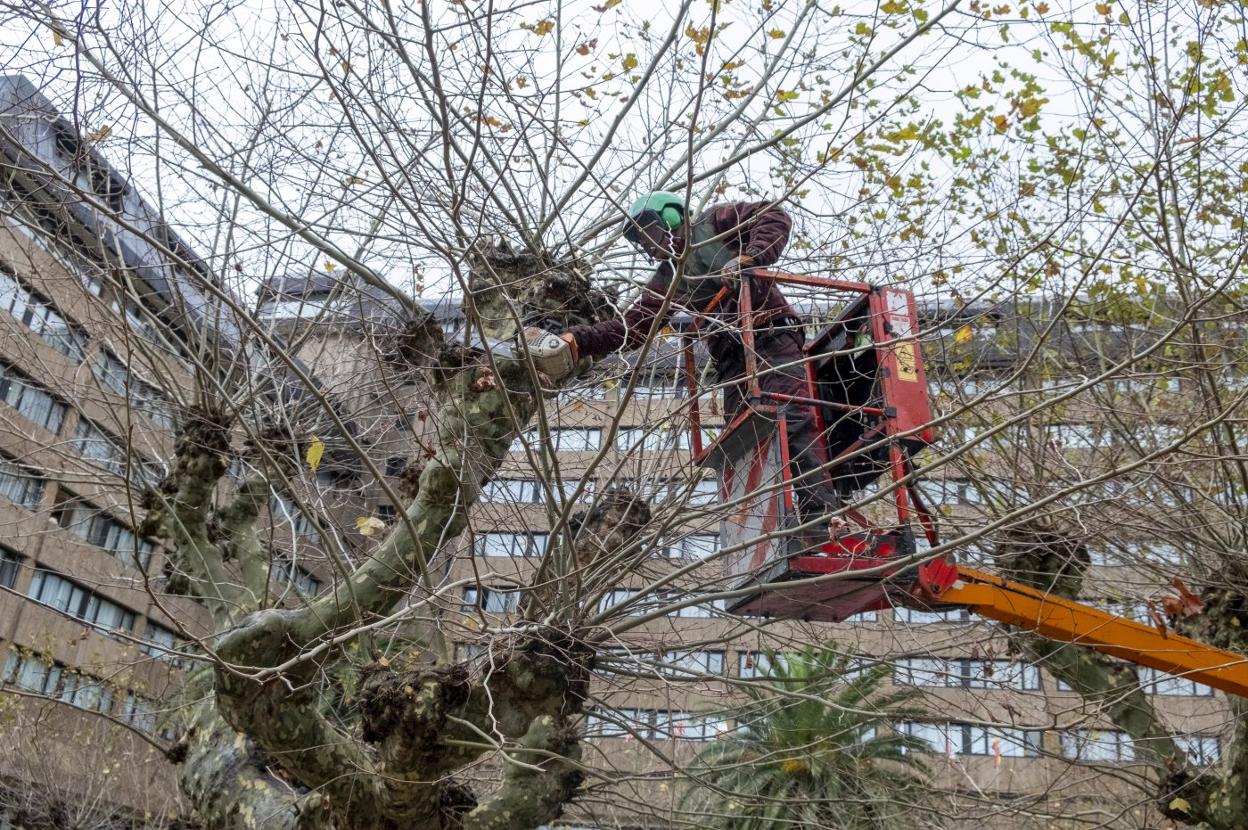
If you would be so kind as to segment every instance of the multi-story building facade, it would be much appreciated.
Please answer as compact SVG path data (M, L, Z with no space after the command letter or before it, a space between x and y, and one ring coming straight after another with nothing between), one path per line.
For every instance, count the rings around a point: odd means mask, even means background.
M1012 651L1000 628L962 613L887 609L834 625L736 618L719 602L691 602L638 624L652 609L727 586L714 560L719 547L719 483L691 464L688 397L673 345L665 340L642 362L617 358L548 401L546 429L518 438L497 477L490 481L442 575L464 587L431 621L463 660L475 656L516 609L553 534L567 533L568 519L608 488L625 486L652 503L653 520L638 554L608 580L581 586L588 615L623 606L600 663L588 728L596 754L592 764L610 785L609 810L590 800L576 819L586 823L659 827L681 822L681 789L671 779L701 746L735 728L727 701L779 654L812 643L835 642L848 653L893 665L892 686L922 690L926 712L896 726L932 747L940 795L924 806L938 819L1032 821L1039 826L1115 781L1129 807L1132 745L1101 713ZM0 634L4 687L22 710L23 750L0 762L10 789L55 775L69 780L58 801L110 782L100 801L161 816L177 809L172 778L162 755L161 703L180 681L182 633L196 636L207 622L201 607L162 589L163 551L141 535L140 485L159 479L171 455L177 412L196 382L183 345L204 332L192 315L176 315L158 276L195 259L165 230L167 262L155 248L130 262L139 240L121 243L102 206L158 224L117 173L33 100L29 86L8 82L3 116L40 122L24 152L78 189L33 191L31 173L6 172L6 209L0 240L0 519L7 529L0 551ZM256 319L286 339L356 425L373 469L330 460L272 496L275 593L315 595L333 580L332 556L359 557L394 520L412 469L420 464L428 400L414 376L393 384L380 375L371 324L385 315L385 299L330 277L300 278L263 286ZM982 448L934 469L922 489L941 507L946 533L973 535L996 510L1073 481L1053 460L1088 470L1110 432L1146 442L1166 439L1168 421L1154 418L1147 436L1105 417L1126 408L1096 394L1132 394L1150 417L1178 406L1185 381L1163 368L1110 378L1119 391L1095 388L1039 419L1007 424L1025 398L1063 389L1073 360L1056 360L1044 376L1016 369L1037 338L1005 334L1009 322L1043 315L968 308L949 315L936 303L925 334L938 410L951 416L947 445L980 430ZM1079 508L1093 512L1089 594L1138 616L1172 571L1191 563L1179 545L1141 525L1118 537L1103 495ZM1222 698L1190 681L1143 673L1140 679L1198 763L1216 761L1228 714ZM1075 355L1103 332L1067 328L1054 355ZM714 391L698 399L708 431L723 423ZM462 325L448 302L434 307L452 338ZM109 771L75 772L97 747ZM989 537L964 545L963 557L990 548ZM6 134L11 161L23 150ZM1030 447L1027 466L1010 454ZM136 281L113 279L118 266ZM42 740L63 749L38 753Z

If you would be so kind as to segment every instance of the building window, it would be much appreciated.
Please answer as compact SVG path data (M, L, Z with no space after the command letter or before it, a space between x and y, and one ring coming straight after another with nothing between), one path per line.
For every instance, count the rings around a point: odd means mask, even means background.
M556 452L582 452L599 450L601 442L601 428L559 428L550 430L550 442ZM535 453L545 445L537 431L529 431L516 436L510 448L510 452L523 453L528 445Z
M718 503L720 490L718 481L711 479L652 481L639 482L629 479L616 479L617 486L626 487L637 494L638 498L652 504L660 504L671 501L690 507L707 507Z
M87 675L65 673L62 677L62 686L59 699L64 702L88 711L109 712L113 704L113 690Z
M1127 733L1119 730L1091 730L1082 729L1064 731L1061 736L1061 750L1064 758L1086 762L1108 762L1133 760L1134 754L1133 741Z
M315 596L320 592L323 586L322 581L303 568L297 565L290 559L286 557L275 557L272 562L272 573L278 580L291 586L305 596Z
M456 643L454 647L454 658L455 662L462 663L477 659L485 653L485 649L481 644L475 643Z
M15 586L21 567L22 560L19 555L5 548L0 547L0 587L11 588Z
M136 376L123 361L107 350L102 350L93 364L93 372L101 384L129 402L134 409L147 417L160 428L170 431L174 428L173 406L158 388Z
M1007 660L971 659L916 658L900 658L895 662L894 683L905 685L982 689L1005 688L1023 691L1035 691L1041 688L1040 674L1038 668L1032 665L1014 663Z
M180 655L176 652L177 637L174 631L148 620L143 638L146 642L141 645L141 652L164 661L176 664L180 662Z
M695 533L680 538L668 541L664 547L664 553L668 558L689 560L704 559L712 555L720 549L720 538L718 534L700 533Z
M0 457L0 496L13 503L31 510L37 509L42 499L46 482L42 476L30 469L13 462L6 458Z
M620 429L616 435L616 448L622 452L665 452L675 450L688 450L692 448L692 432L690 428L662 427L649 426ZM708 445L714 441L714 433L704 429L702 433L703 447Z
M1197 682L1189 678L1180 676L1174 676L1149 667L1140 667L1139 672L1139 679L1144 692L1151 695L1212 697L1214 693L1213 688Z
M1046 436L1047 443L1057 449L1090 449L1101 446L1101 441L1094 426L1090 424L1052 424L1047 427Z
M274 493L270 499L270 512L273 523L277 526L289 524L297 536L306 538L314 544L319 543L321 537L315 525L303 511L299 509L289 497Z
M63 666L45 659L38 655L23 656L11 651L6 660L2 678L3 683L13 685L30 692L52 696L59 690Z
M111 555L124 561L136 561L143 570L148 567L155 547L148 541L138 538L128 527L106 515L83 500L72 497L59 504L52 516L60 526L87 543L100 547Z
M502 557L524 557L539 556L545 553L549 534L543 533L485 532L476 534L474 541L474 553L479 556Z
M468 613L479 611L495 614L504 614L515 613L518 609L521 592L517 590L503 591L474 587L465 587L463 598L463 612Z
M496 478L486 482L482 490L482 500L487 502L500 503L525 503L540 504L544 502L545 493L538 481L531 479L512 479Z
M132 331L155 345L163 345L163 340L151 321L156 316L136 301L127 297L113 298L110 304L110 308L114 313L124 317L126 326Z
M397 519L397 508L392 504L385 503L383 504L377 504L376 511L377 518L381 520L387 526L394 524Z
M977 487L971 481L952 479L942 480L925 480L918 482L920 493L929 505L975 505L984 503L982 497Z
M387 458L385 466L385 476L390 477L397 477L401 475L406 468L407 464L406 458L402 456L396 456Z
M629 616L643 616L665 606L687 601L694 595L677 591L665 591L648 595L629 607L626 612ZM709 602L691 603L666 612L665 616L671 618L689 618L706 619L724 611L726 605L722 599ZM599 613L634 597L637 591L625 588L617 588L605 593L599 603Z
M613 709L609 713L591 712L587 717L586 736L597 738L622 737L630 736L635 733L648 738L650 726L650 716L646 716L645 721L639 723L638 719L639 711L635 709Z
M132 631L135 623L135 613L51 571L36 568L28 593L30 598L68 614L103 632L118 630Z
M153 487L162 477L154 466L138 457L136 453L128 453L119 442L97 427L84 417L79 420L75 432L75 447L80 454L94 464L119 477L126 478L133 484Z
M1208 766L1219 762L1221 758L1219 737L1212 735L1179 735L1174 737L1174 741L1186 755L1191 763L1197 766Z
M724 658L725 654L723 650L687 650L668 652L663 659L663 673L670 676L678 676L693 674L723 675L725 664Z
M682 711L623 708L606 711L599 710L590 713L587 718L586 736L599 738L620 737L628 739L635 735L645 739L669 739L698 741L715 739L729 732L728 722L723 718L712 715L698 715Z
M86 338L77 327L72 325L49 303L22 286L8 269L0 265L0 311L5 311L31 330L52 347L75 363L79 363L84 359Z
M601 613L628 601L636 592L630 589L616 588L604 593L600 599L597 611Z
M929 751L951 757L963 755L1018 758L1025 757L1038 757L1042 750L1043 733L1037 730L991 727L959 723L902 722L897 725L898 732L922 742Z
M272 300L262 305L259 312L261 316L277 319L300 318L316 318L335 311L334 307L329 303L330 297L330 292L315 292L293 298L279 299Z
M686 388L682 377L670 376L654 376L643 379L639 378L632 388L633 400L675 399L684 398L686 394Z
M577 479L559 481L559 492L564 502L584 503L591 500L595 492L595 482L591 479L587 480Z
M0 399L32 422L52 433L58 433L64 421L67 407L49 394L33 385L26 377L6 363L0 360Z
M127 692L122 699L117 715L122 720L134 726L142 732L150 734L156 730L156 721L155 708L152 702L132 692Z
M683 605L678 608L668 611L665 616L673 618L692 618L701 619L710 618L725 610L725 600L715 600L709 603L705 602ZM634 615L643 615L663 606L688 601L692 595L684 592L663 592L646 598L634 608Z
M893 611L894 621L911 624L965 623L970 621L970 614L966 609L958 608L935 610L924 610L905 607L895 607Z
M155 710L152 702L128 690L123 693L98 678L74 672L38 654L20 655L16 652L10 652L0 676L0 683L15 686L24 690L56 699L82 709L107 713L111 711L121 719L149 733L155 730ZM160 735L166 739L172 739L173 735L167 732Z
M652 736L657 739L667 739L697 741L713 740L729 732L728 723L725 719L709 715L696 715L683 711L655 710L652 716L653 720Z

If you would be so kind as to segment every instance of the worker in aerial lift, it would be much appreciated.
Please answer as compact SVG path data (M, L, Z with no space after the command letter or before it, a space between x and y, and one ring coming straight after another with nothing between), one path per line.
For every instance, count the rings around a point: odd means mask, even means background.
M678 308L698 315L724 286L731 289L713 312L706 343L724 390L724 411L732 418L750 403L745 400L745 351L736 317L741 271L775 264L786 247L792 226L791 217L780 207L770 202L740 202L715 205L688 221L682 197L662 191L648 194L631 203L623 236L659 265L635 303L620 318L572 328L559 335L532 338L529 347L540 370L556 379L567 376L581 357L599 359L617 351L634 350ZM775 283L758 279L750 299L755 313L755 349L761 390L795 396L806 395L802 328L797 316ZM788 437L799 508L806 520L828 512L840 503L818 459L815 422L809 407L795 405L787 411ZM664 308L673 278L678 281L670 303Z

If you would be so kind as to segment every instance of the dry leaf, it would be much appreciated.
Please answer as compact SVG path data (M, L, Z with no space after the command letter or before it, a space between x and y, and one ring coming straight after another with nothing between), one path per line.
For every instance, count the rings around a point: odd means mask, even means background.
M974 331L970 324L964 324L955 331L953 339L955 343L962 344L970 342L974 337Z
M361 517L357 518L355 523L358 531L362 536L370 537L377 531L385 527L384 522L378 518L373 516Z
M1175 577L1173 581L1173 585L1179 592L1180 612L1182 617L1189 617L1199 615L1205 608L1203 601L1189 590L1180 578Z
M533 26L533 32L539 36L543 36L550 33L555 27L555 22L551 19L547 18L539 22Z
M85 139L90 143L98 143L103 141L108 138L112 130L111 126L104 125L86 134Z

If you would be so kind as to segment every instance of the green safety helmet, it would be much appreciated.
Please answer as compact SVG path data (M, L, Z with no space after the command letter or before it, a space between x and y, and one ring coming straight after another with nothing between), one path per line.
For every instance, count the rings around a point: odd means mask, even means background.
M640 232L643 227L656 223L660 224L670 231L679 227L683 220L685 211L683 199L674 193L662 191L655 191L636 199L628 210L629 220L623 234L625 239L635 244L639 241Z

